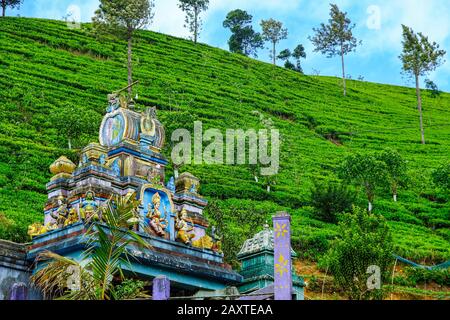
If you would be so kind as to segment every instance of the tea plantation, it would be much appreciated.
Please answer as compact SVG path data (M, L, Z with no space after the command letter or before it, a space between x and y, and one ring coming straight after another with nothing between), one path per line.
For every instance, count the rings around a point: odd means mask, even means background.
M415 91L409 88L349 80L348 96L342 96L341 80L333 77L307 76L208 46L157 33L144 31L138 34L134 51L135 67L134 78L140 81L136 89L138 107L157 106L159 118L169 132L177 127L192 128L194 120L203 121L203 128L220 128L224 133L227 128L262 128L269 122L280 131L282 140L279 174L272 180L270 193L266 189L267 180L260 176L257 182L251 167L222 165L184 166L181 171L189 170L202 180L201 193L211 201L207 213L221 228L229 261L233 262L236 251L246 238L254 234L275 211L286 210L292 214L294 247L305 258L317 259L336 235L336 226L318 220L310 204L310 189L314 181L337 180L336 169L346 155L360 151L377 151L388 147L398 150L408 162L409 185L399 190L399 202L393 202L389 190L379 190L374 205L374 212L387 218L394 237L397 254L416 261L431 264L450 259L450 207L447 190L439 190L431 183L431 172L450 159L450 94L444 92L434 99L428 91L423 91L426 145L421 145ZM106 94L126 86L126 44L114 39L100 40L92 36L87 25L78 30L69 29L64 22L22 18L1 18L0 23L0 237L16 241L28 241L26 234L27 225L42 220L42 210L46 200L45 186L51 175L47 167L59 156L65 154L78 163L78 150L89 142L98 140L98 129L107 104ZM71 139L72 149L68 150L68 140L60 125L71 120L83 129ZM357 203L366 207L365 197L360 190ZM170 156L170 145L166 146L165 155ZM172 173L169 166L167 176Z

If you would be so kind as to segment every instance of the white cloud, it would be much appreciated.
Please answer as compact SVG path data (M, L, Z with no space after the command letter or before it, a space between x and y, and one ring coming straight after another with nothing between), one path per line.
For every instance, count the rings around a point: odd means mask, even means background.
M185 37L185 38L189 36L189 32L184 26L184 14L181 9L179 9L177 0L155 0L155 14L153 22L148 29L155 31L179 37Z

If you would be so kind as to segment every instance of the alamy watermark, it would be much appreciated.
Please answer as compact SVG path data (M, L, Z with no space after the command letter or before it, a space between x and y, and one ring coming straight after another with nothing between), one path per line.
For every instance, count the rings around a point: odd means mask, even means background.
M371 265L367 268L366 273L370 275L367 280L366 284L369 291L382 289L381 288L381 270L379 266L373 265Z
M280 137L279 130L273 128L256 130L254 129L249 129L245 131L241 129L227 129L225 133L218 129L209 129L203 132L203 123L195 120L193 136L189 130L185 129L177 129L172 134L171 139L174 144L171 154L172 161L175 165L190 164L202 165L200 164L255 165L260 165L260 174L264 176L269 176L277 174L279 170L280 146Z

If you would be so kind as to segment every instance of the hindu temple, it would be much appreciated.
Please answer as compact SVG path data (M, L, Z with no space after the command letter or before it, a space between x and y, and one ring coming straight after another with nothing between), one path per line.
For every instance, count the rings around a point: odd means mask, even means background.
M129 246L127 251L133 257L128 264L121 267L126 275L153 283L162 279L170 280L170 296L204 298L222 295L245 299L273 299L275 291L283 286L276 285L276 276L292 275L283 287L291 286L288 295L295 299L303 299L304 281L293 271L287 274L286 259L278 260L274 258L274 238L287 242L276 247L290 247L290 238L274 237L274 231L267 225L252 238L245 240L237 257L242 264L239 273L224 262L221 237L215 227L210 225L202 212L209 202L199 193L201 180L187 171L176 176L166 177L165 170L169 162L161 153L165 140L165 129L159 121L154 107L147 108L144 112L136 111L133 100L129 101L118 94L110 94L108 98L108 105L99 130L99 141L88 145L81 150L77 165L63 155L51 164L50 171L53 175L46 186L48 198L44 208L43 222L30 225L28 231L32 242L28 244L16 244L0 240L0 299L42 299L41 293L30 284L30 275L43 265L36 258L46 250L79 261L85 258L84 253L89 246L89 227L103 224L103 215L113 196L125 199L131 199L138 204L126 226L132 229L147 243L149 247ZM291 248L283 256L296 257L295 252ZM273 274L278 267L279 274ZM283 214L280 219L288 219Z
M161 153L165 138L164 128L157 118L155 108L147 108L145 112L134 111L133 102L128 103L115 94L108 96L109 103L99 131L99 142L90 144L82 149L78 165L63 156L56 160L50 167L53 176L47 185L48 199L44 212L44 225L37 224L30 226L29 233L32 237L32 242L26 259L33 260L41 250L47 250L76 259L81 259L86 240L83 236L89 223L100 221L104 204L113 195L127 196L134 193L139 203L139 213L133 222L140 236L150 244L151 249L132 250L132 255L137 258L132 260L128 271L144 279L151 279L162 274L171 279L171 292L193 293L199 290L217 290L242 282L242 277L223 261L220 238L215 232L215 227L209 235L207 231L209 225L202 212L208 202L199 194L200 179L187 172L182 173L177 177L165 177L165 169L168 162Z

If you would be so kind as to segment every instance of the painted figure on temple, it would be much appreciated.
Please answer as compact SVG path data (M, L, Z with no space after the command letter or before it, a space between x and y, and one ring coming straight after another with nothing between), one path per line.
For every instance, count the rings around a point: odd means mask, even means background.
M160 165L156 165L155 167L150 167L147 172L147 181L148 181L153 184L159 185L163 185L163 176L161 170Z
M46 225L44 225L39 223L35 223L29 226L28 227L28 231L27 233L30 237L32 239L36 236L38 236L47 232L51 230L54 230L54 227L51 227L51 224L49 223Z
M150 221L149 224L152 230L158 235L162 237L166 235L165 229L167 228L168 224L167 218L163 218L161 213L159 209L161 200L160 196L158 192L157 192L153 195L152 200L152 202L148 204L148 209L147 218L151 220Z
M169 179L169 183L168 181L166 188L167 186L167 189L173 193L175 193L175 178L173 176Z
M76 223L80 220L76 209L75 208L71 208L69 211L69 213L67 219L65 221L64 226L67 226Z
M93 192L92 191L88 191L85 196L85 200L82 201L80 210L81 218L86 222L96 221L100 221L100 217L99 215L100 211L97 203L95 200L95 196Z
M111 167L112 170L116 176L120 176L120 170L119 159L115 159L112 164Z
M108 94L107 99L108 97L108 102L109 104L107 108L107 112L109 113L114 111L120 107L120 100L118 96L119 95L112 93L114 94Z
M207 235L205 235L203 236L197 240L192 241L192 244L193 246L198 248L212 250L214 245L213 239L209 236Z
M133 207L131 211L131 218L127 220L127 223L129 227L129 229L136 231L138 231L139 225L141 221L141 218L139 214L138 208L139 202L136 198L136 193L133 191L129 191L125 197L125 202L128 203L133 203Z
M213 242L213 245L212 250L217 252L222 253L222 236L219 235L216 227L214 226L212 226L211 230L211 234Z
M99 160L100 161L98 161L101 166L104 166L106 163L106 156L107 155L104 154L100 155Z
M68 216L68 211L69 213L65 199L63 196L59 196L57 200L58 209L50 214L54 221L52 224L57 226L57 228L63 228L66 220Z
M193 225L194 225L192 219L189 219L188 216L187 212L185 208L183 208L179 214L178 213L177 220L175 226L175 230L176 228L177 232L176 240L188 245L191 244L192 239L195 237L195 233L191 233L194 229ZM191 225L188 225L190 221Z

